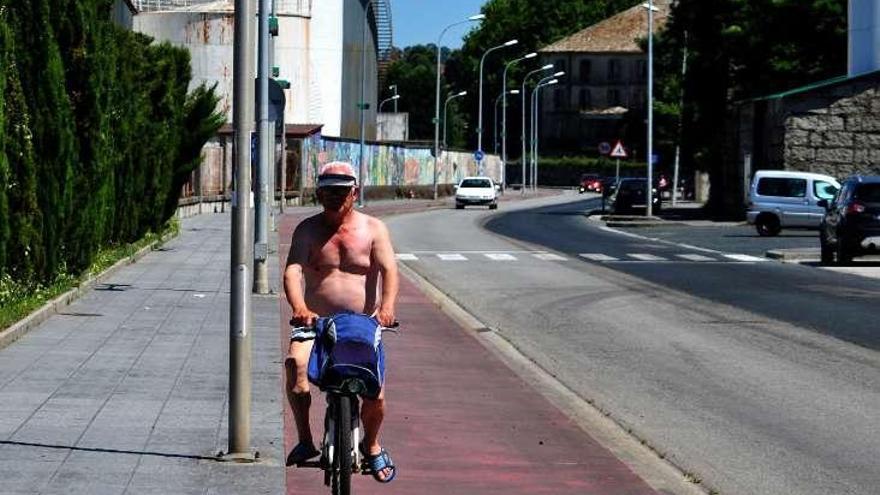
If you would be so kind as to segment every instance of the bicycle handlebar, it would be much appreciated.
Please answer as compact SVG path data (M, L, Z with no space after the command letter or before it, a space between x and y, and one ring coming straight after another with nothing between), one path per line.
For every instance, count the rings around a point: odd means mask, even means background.
M314 340L316 337L316 329L319 320L325 320L332 317L319 317L314 320L313 326L296 326L293 319L290 320L290 325L292 326L291 339L304 341L309 340ZM386 332L399 333L400 322L396 320L389 326L378 326L383 334Z

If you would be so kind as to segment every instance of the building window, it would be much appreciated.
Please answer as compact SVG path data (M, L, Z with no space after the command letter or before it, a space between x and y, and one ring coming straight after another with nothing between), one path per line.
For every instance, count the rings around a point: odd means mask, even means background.
M591 60L581 60L579 66L579 75L581 83L588 83L590 80L591 64Z
M608 106L620 106L620 94L619 90L615 89L609 89L607 93L607 98Z
M579 93L579 109L584 110L588 109L592 106L591 99L591 92L587 89L581 89Z
M610 59L608 62L608 69L607 73L609 82L614 82L619 80L620 78L621 64L619 59Z

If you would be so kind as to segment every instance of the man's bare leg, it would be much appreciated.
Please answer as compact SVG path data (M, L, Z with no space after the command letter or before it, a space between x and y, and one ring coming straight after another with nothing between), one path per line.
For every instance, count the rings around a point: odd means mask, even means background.
M311 403L311 397L307 375L308 358L310 354L312 342L290 342L288 356L285 362L287 373L287 396L294 418L298 436L298 447L302 445L306 452L313 453L315 449L310 427L309 414Z
M364 426L364 449L368 455L373 456L380 454L381 447L378 441L378 434L385 415L385 405L384 388L375 400L363 398L361 410L361 416ZM391 468L385 468L378 474L382 479L386 479L391 473Z

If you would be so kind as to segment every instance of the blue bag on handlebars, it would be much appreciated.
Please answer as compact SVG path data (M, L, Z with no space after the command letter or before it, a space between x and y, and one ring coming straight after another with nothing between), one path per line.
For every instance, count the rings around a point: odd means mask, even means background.
M381 327L375 318L357 313L340 313L327 318L319 319L316 328L316 336L314 346L308 364L308 380L323 390L341 385L346 379L357 379L363 382L365 389L363 396L376 399L384 382L384 349L381 339Z

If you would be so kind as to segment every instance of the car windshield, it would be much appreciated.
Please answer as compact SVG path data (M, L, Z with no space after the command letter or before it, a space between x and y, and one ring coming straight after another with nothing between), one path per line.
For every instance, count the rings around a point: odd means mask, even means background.
M460 185L461 188L490 188L492 183L487 179L464 179Z
M855 199L870 203L880 203L880 183L875 183L871 184L862 184L857 187L854 195Z

